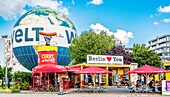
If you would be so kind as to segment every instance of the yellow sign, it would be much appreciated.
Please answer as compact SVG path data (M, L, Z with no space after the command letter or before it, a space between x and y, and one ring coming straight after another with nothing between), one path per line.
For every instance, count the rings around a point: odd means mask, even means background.
M170 66L170 61L166 62L161 63L164 65L162 66Z
M42 54L42 59L47 58L54 58L54 54Z
M58 47L56 46L38 46L38 51L44 51L45 49L45 51L49 50L53 50L58 51Z

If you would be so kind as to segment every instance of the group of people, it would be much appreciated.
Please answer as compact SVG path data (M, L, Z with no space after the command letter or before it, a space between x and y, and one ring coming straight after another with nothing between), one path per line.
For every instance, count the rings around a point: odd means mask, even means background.
M125 81L126 86L127 85L129 90L131 91L129 92L161 92L162 90L162 79L163 81L162 77L159 81L155 81L154 77L151 81L150 80L148 84L147 81L145 85L145 83L144 76L141 76L141 79L136 81L136 84L134 85L132 85L130 81L127 79Z
M161 92L162 90L162 82L163 78L162 80L161 78L159 82L154 80L153 78L149 83L149 87L154 91L152 92Z

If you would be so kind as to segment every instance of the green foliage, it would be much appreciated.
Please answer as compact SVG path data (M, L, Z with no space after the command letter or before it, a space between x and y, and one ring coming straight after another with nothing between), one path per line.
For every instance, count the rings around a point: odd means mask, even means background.
M32 74L29 72L24 72L18 71L14 73L14 81L24 82L22 83L27 82L31 81L31 78Z
M6 81L2 79L6 78L5 77L5 75L6 67L3 67L3 69L0 65L0 80ZM9 71L7 73L9 74L7 74L9 79L11 79L13 75L12 72L12 67L9 67L7 70ZM1 84L0 86L2 86L2 83ZM5 83L6 82L3 83L4 85Z
M29 83L27 82L23 82L25 83L21 83L21 88L22 90L26 90L29 85Z
M4 76L4 72L2 67L0 65L0 78L1 80Z
M137 44L133 46L132 53L131 53L133 58L133 62L140 64L139 65L139 67L145 65L146 64L152 66L160 67L161 62L159 56L155 53L157 52L152 51L145 47L147 46L143 44L141 46L138 44Z
M20 88L23 89L27 88L31 83L32 78L32 74L29 72L22 72L18 71L14 73L14 81L16 82L20 82L21 85Z
M73 64L83 63L87 61L86 60L88 54L97 55L101 55L101 54L106 52L106 50L110 50L113 46L114 45L113 38L112 36L107 36L105 32L103 31L102 30L100 34L96 34L94 31L90 30L91 31L86 31L81 34L78 38L76 38L72 41L72 45L69 47L71 59L73 60Z
M16 82L14 85L14 87L12 91L15 92L20 92L20 90L21 86L20 86L19 82Z

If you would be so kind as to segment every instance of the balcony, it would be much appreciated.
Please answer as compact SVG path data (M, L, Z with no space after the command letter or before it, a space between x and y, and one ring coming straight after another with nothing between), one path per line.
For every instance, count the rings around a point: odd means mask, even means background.
M163 53L163 50L159 50L159 51L156 52L158 53Z

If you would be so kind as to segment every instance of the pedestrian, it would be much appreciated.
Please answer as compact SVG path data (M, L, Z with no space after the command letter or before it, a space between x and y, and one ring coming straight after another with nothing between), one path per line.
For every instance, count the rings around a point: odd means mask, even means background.
M119 79L120 77L117 73L115 76L115 82L118 88L120 87L120 84L119 81L120 83Z
M112 76L110 76L109 79L109 86L112 86Z
M144 77L145 76L141 75L141 85L144 85Z

